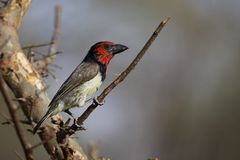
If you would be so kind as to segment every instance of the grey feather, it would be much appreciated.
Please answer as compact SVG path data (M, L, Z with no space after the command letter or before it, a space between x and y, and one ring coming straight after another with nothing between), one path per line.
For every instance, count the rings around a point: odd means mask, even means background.
M86 62L82 63L78 66L76 68L69 77L62 85L53 98L49 105L49 108L47 112L44 116L38 123L34 128L33 133L35 134L38 129L41 125L48 117L52 116L53 112L58 108L60 103L62 100L67 98L67 99L71 98L71 94L74 89L78 87L88 81L94 78L99 72L99 68L100 68L98 64L93 62Z
M99 70L99 66L97 63L93 63L85 62L86 63L82 63L78 66L76 68L69 77L62 85L53 98L49 105L49 106L51 109L49 110L54 110L58 103L63 97L68 96L68 95L72 90L78 86L79 86L85 82L86 82L90 80L96 76Z

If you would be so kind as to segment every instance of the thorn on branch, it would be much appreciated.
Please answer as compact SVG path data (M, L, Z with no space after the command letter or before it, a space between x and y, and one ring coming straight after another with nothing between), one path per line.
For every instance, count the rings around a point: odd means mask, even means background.
M8 116L1 112L0 111L0 115L5 119L5 122L0 123L3 125L7 125L12 123L12 121Z
M50 65L61 70L64 69L62 67L56 64L50 63L52 64L48 64Z
M6 121L1 123L3 125L10 125L12 123L10 121Z
M32 125L32 121L28 120L21 120L20 122L23 124L28 125Z

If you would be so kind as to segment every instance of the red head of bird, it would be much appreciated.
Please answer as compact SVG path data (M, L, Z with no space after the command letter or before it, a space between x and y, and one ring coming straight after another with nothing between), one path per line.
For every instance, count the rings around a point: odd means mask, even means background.
M122 52L128 49L129 48L121 44L114 44L113 42L107 41L102 41L97 43L91 47L84 61L93 60L97 62L101 64L99 65L105 65L107 69L107 67L112 58L117 54Z

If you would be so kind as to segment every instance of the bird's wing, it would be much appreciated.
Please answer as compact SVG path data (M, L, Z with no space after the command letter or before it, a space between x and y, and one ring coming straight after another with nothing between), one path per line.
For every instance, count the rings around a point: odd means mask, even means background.
M59 100L66 96L75 88L83 83L88 81L95 77L99 71L99 65L96 63L88 63L84 62L86 63L82 63L78 66L76 68L68 78L62 85L53 98L49 105L50 108L54 109Z

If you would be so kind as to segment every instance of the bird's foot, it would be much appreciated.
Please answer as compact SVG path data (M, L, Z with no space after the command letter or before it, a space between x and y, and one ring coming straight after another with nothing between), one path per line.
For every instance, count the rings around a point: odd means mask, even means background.
M91 98L89 98L89 99L84 102L87 103L93 99Z
M73 118L74 118L73 114L69 111L69 109L65 110L64 111L64 112L71 116Z
M82 123L80 126L77 122L77 119L74 118L73 124L75 127L76 132L77 131L82 130L87 130L85 129L87 128L83 127Z
M97 98L95 96L93 99L93 103L94 103L101 106L105 103L105 100L102 101L104 102L99 102Z
M64 122L62 121L60 121L53 118L51 118L51 122L56 125L60 125Z
M71 118L68 118L66 122L64 123L63 127L68 127L71 120Z
M71 118L68 118L66 121L66 122L61 121L61 122L56 125L59 125L60 130L64 130L68 128L69 128L69 124L71 120Z
M68 129L72 130L73 127L75 131L84 130L86 130L83 126L78 124L77 121L77 119L75 118L73 118L73 124L71 125L69 125L71 120L71 118L68 118L66 122L64 124L63 120L59 125L60 129L63 130L70 130Z

